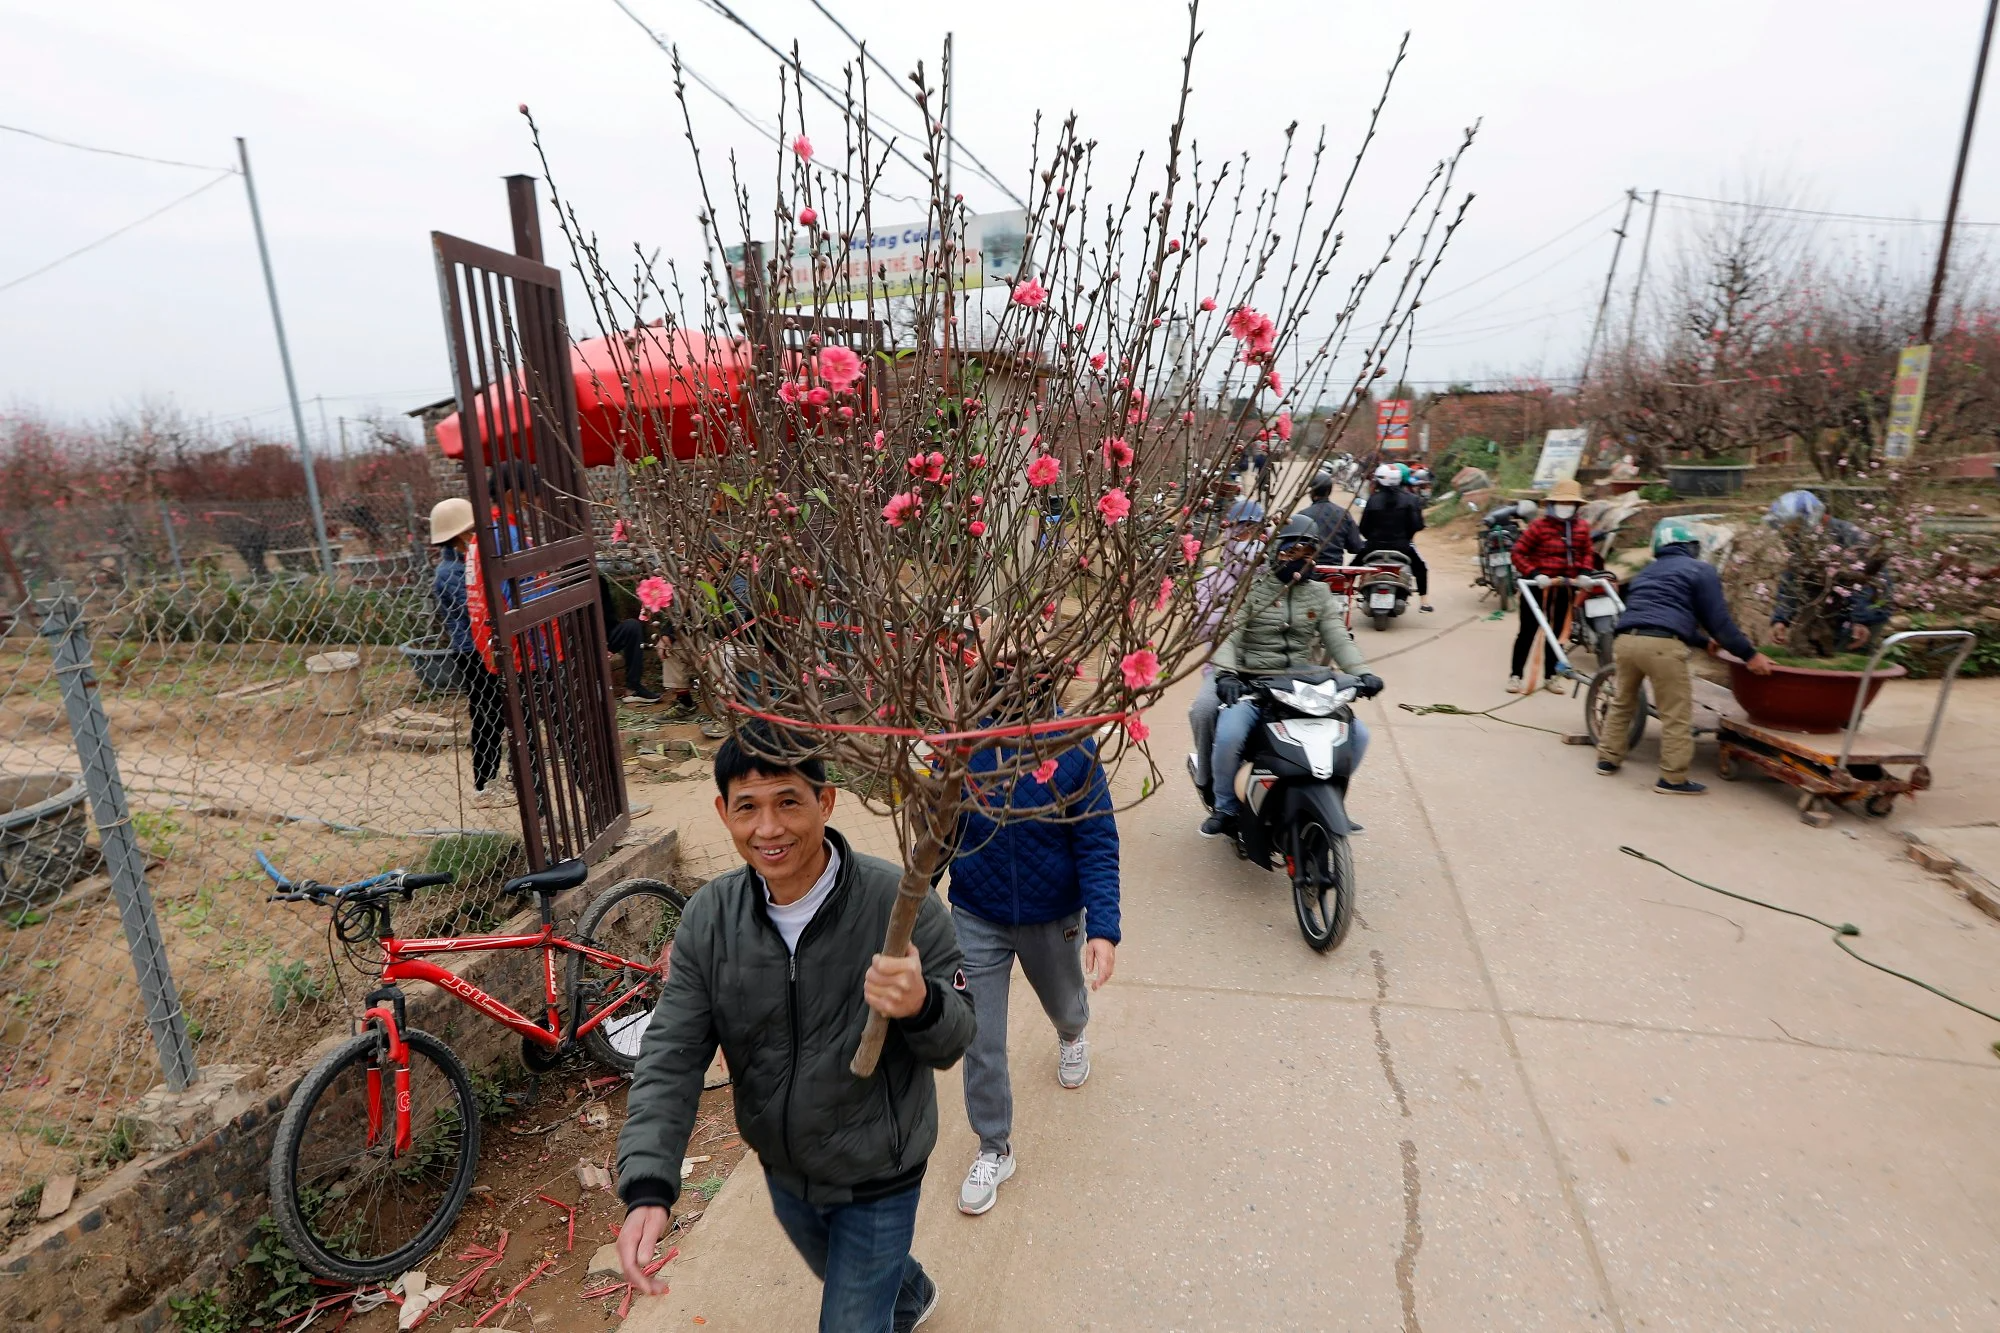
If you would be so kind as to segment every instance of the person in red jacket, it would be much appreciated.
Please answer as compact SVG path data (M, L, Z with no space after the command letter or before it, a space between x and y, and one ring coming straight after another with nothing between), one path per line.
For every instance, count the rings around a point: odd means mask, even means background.
M1590 524L1578 516L1584 495L1574 479L1558 482L1548 495L1541 514L1524 531L1512 550L1513 565L1524 582L1535 577L1568 578L1584 573L1602 571L1603 561L1591 539ZM1540 628L1527 599L1538 595L1551 627L1559 634L1571 607L1573 590L1565 584L1539 591L1523 586L1519 613L1520 621L1512 652L1508 692L1521 693L1525 666ZM1554 645L1543 643L1544 689L1560 693Z

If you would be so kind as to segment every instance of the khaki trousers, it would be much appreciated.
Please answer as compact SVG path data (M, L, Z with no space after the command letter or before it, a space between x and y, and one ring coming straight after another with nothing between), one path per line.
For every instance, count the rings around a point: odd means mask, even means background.
M1661 777L1669 783L1687 782L1693 755L1691 719L1693 696L1689 664L1691 649L1678 639L1624 633L1615 639L1616 692L1598 747L1600 759L1616 764L1624 760L1642 682L1649 685L1661 727Z

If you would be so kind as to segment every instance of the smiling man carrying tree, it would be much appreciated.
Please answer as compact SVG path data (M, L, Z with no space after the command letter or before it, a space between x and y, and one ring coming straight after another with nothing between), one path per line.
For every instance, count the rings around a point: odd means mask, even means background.
M973 1040L974 1018L951 920L934 895L923 904L908 955L896 960L879 954L901 868L855 852L827 822L836 800L820 759L803 758L769 729L754 723L724 744L716 756L717 807L746 866L706 883L690 900L672 945L669 976L642 1045L619 1141L619 1191L629 1210L617 1244L624 1275L643 1294L660 1294L667 1284L642 1272L667 1229L706 1068L719 1044L729 1065L739 1133L761 1160L777 1219L824 1286L819 1325L822 1333L904 1333L926 1319L938 1301L937 1286L909 1254L922 1178L938 1132L934 1072L955 1063ZM893 1020L875 1074L859 1080L848 1069L871 1009Z

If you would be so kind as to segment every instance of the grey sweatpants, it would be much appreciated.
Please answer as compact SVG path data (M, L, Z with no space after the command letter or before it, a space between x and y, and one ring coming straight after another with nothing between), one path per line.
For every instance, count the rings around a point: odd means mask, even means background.
M1084 914L1079 912L1050 923L1014 926L993 923L954 906L953 919L963 956L968 990L977 1019L976 1034L963 1059L964 1094L969 1123L980 1139L981 1151L1005 1154L1011 1150L1012 1097L1007 1054L1007 1014L1013 964L1016 957L1062 1040L1073 1040L1082 1034L1089 1020L1088 991L1083 972Z

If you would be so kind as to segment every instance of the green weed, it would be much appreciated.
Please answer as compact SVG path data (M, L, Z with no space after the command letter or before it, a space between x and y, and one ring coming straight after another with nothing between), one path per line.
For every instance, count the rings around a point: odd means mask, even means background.
M184 1296L170 1296L168 1301L177 1333L236 1333L242 1326L240 1318L212 1288Z
M267 966L271 987L271 1006L274 1013L282 1014L291 1009L308 1007L329 998L334 990L330 981L319 976L310 962L301 961L289 963L272 962Z

